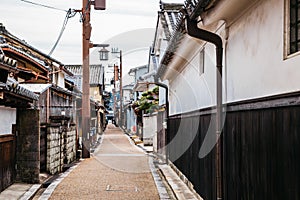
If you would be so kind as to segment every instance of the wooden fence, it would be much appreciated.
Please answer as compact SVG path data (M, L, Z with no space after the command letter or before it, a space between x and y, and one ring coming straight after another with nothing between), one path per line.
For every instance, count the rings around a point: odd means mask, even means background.
M0 156L1 160L0 165L0 192L6 188L14 182L15 176L15 168L14 170L15 164L15 148L14 141L15 143L15 138L13 134L9 134L7 135L0 135Z
M282 199L300 199L300 110L300 106L284 106L280 107L276 107L239 110L229 109L230 111L226 113L226 119L223 131L222 167L223 189L223 199L233 200ZM174 116L170 117L169 142L178 134L184 134L186 140L190 139L194 136L190 133L196 132L196 135L188 149L177 159L173 158L181 149L182 142L178 141L169 147L169 154L170 158L178 169L192 182L196 191L206 200L216 199L215 156L215 148L205 157L200 160L198 153L209 126L212 122L211 117L213 115L197 111Z

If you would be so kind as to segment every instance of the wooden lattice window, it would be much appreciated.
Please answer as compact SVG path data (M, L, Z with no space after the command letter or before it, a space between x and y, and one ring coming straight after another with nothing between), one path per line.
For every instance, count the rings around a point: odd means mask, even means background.
M290 0L290 35L289 39L290 43L289 54L292 54L297 52L300 51L300 0Z

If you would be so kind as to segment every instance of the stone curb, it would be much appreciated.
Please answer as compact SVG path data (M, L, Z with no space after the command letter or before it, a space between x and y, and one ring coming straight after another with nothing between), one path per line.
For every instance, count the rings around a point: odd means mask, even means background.
M169 162L169 165L171 168L178 176L186 185L190 190L197 198L198 199L203 200L203 198L195 191L194 186L178 168L171 162Z
M166 177L166 169L162 169L164 168L159 164L154 166L153 159L152 157L152 166L149 159L149 165L154 179L157 187L158 189L162 183L162 182L157 184L156 179L155 181L156 173L160 178L160 180L165 178L166 183L172 191L172 192L176 199L185 199L182 196L181 192L178 191L177 185L172 182L175 180L170 180L170 179ZM175 165L173 163L169 162L169 164L163 164L168 168L167 170L171 172L169 173L174 173L174 176L177 176L178 180L176 180L176 181L180 180L186 189L188 189L190 194L188 195L192 197L188 199L192 199L203 200L203 198L194 190L194 186L193 185L184 175L181 171L177 169ZM136 147L138 147L142 150L147 154L149 155L149 158L151 157L145 148L140 144L136 144L134 140L131 136L127 134L129 140L131 139L130 143L134 143ZM170 199L169 195L168 194L168 198L166 198L164 194L165 193L163 190L162 195L159 190L159 194L161 198L162 199ZM161 160L161 158L153 152L151 155L156 158L160 160ZM159 171L161 175L159 175L158 171Z
M153 161L153 159L150 155L149 158L149 166L155 183L161 200L169 200L171 199L166 189L166 187L165 187L160 175L158 174L157 169Z
M37 191L41 188L42 184L35 184L19 199L22 200L28 200L32 199L32 198L37 192Z
M73 166L71 167L66 171L60 175L57 179L52 182L42 194L39 198L39 200L47 200L49 199L51 195L54 191L58 184L74 170L80 163L79 161L78 163L77 163Z

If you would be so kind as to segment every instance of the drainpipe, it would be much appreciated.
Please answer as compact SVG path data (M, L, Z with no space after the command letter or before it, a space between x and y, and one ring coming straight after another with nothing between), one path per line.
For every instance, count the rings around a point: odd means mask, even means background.
M169 150L168 146L169 140L169 108L169 90L167 85L157 81L159 80L157 79L155 79L154 82L145 82L143 83L147 85L147 89L149 84L153 84L158 86L164 88L166 92L165 94L166 104L166 121L167 125L165 131L165 148L166 154L165 161L167 165L169 162Z
M169 93L168 86L164 84L157 81L155 81L154 84L165 89L166 93L165 95L166 101L166 122L167 124L165 132L165 148L166 154L165 161L167 165L169 162L169 150L168 146L169 140L169 130L168 132L169 128L169 96L168 91Z
M222 41L221 37L214 33L201 29L199 29L197 25L199 23L195 20L191 19L186 15L186 29L189 36L214 44L216 47L216 79L217 83L216 87L217 93L216 102L217 100L216 113L216 138L219 138L221 136L222 128L221 130L222 116L222 60L223 52ZM222 179L222 167L221 144L221 137L216 144L216 172L217 200L222 199L223 195L222 184L223 186Z

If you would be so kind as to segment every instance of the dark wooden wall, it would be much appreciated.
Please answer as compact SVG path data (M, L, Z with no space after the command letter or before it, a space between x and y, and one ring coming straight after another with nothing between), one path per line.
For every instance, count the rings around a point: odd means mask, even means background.
M163 123L162 123L164 119L166 114L164 113L166 112L158 112L157 117L157 151L158 151L157 153L161 155L165 155L165 153L164 148L166 144L165 135L165 130L163 126Z
M291 106L287 107L236 112L231 112L227 113L226 122L224 129L224 168L226 199L234 200L245 199L300 199L300 107Z
M40 136L40 171L42 172L46 172L47 170L47 127L45 126L43 127L41 127Z
M8 135L4 135L0 136L0 192L6 188L14 182L15 176L15 172L14 168L15 164L15 149L14 142L15 138L14 135L10 134Z
M295 200L300 199L300 106L287 106L251 109L241 109L233 111L229 106L230 111L226 113L226 119L223 131L223 164L222 168L223 174L223 181L224 199L231 200L239 200L291 199ZM216 199L215 164L215 154L214 149L205 157L200 160L198 154L209 125L211 122L211 115L202 113L198 111L170 117L170 140L172 140L176 134L185 134L187 139L191 136L191 132L197 132L196 136L189 148L184 153L180 158L173 161L175 165L192 183L197 192L205 199ZM180 141L170 146L169 150L170 159L180 151L181 142Z
M205 136L211 121L211 115L203 115L201 116L196 113L188 113L188 115L182 115L172 116L170 120L170 131L169 129L170 136L169 141L173 142L168 145L169 157L170 159L179 170L191 181L194 186L195 190L205 199L216 199L215 174L215 150L213 149L207 156L202 159L198 157L200 147L203 142ZM185 152L181 146L184 140L191 140L192 141L189 147ZM182 135L178 140L173 138L177 135ZM178 158L177 160L178 155L182 155Z

